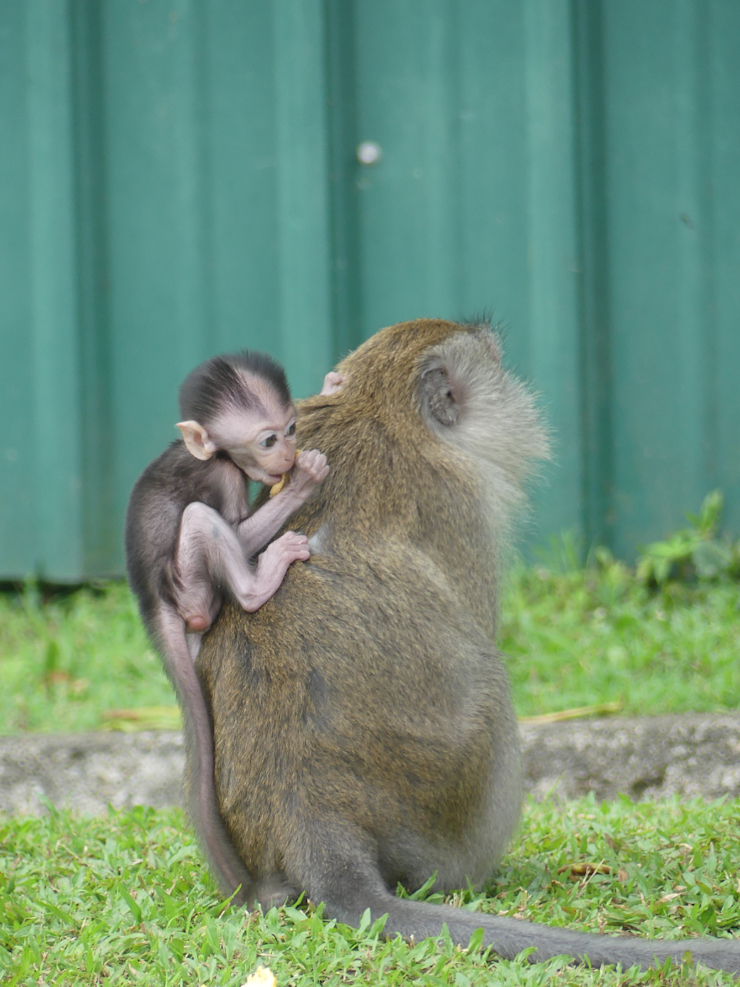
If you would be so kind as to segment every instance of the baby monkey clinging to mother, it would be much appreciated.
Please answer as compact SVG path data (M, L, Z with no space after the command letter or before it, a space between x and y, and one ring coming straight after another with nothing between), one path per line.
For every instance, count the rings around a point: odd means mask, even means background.
M289 531L267 544L330 471L325 456L316 449L295 454L295 411L283 369L266 354L247 352L214 358L196 368L180 387L181 439L174 442L144 470L133 489L127 511L125 541L128 574L145 625L163 659L193 733L199 767L195 796L200 804L204 843L213 862L232 869L219 820L212 818L214 801L212 739L208 712L193 665L203 633L211 626L221 606L223 590L228 590L245 611L255 611L276 593L291 562L310 558L306 536ZM289 472L289 483L263 506L250 514L248 479L274 486ZM322 393L331 393L341 385L341 377L331 372L325 379ZM263 548L254 567L248 560Z
M197 367L182 384L180 395L182 441L176 441L144 471L131 493L126 524L126 553L131 585L138 597L146 627L157 636L162 636L160 612L163 607L178 614L189 633L200 634L209 628L221 607L221 590L228 589L245 611L255 611L277 591L291 562L309 558L306 537L290 532L268 545L253 568L247 560L264 547L329 472L326 457L316 450L295 455L295 411L283 369L266 354L245 351L231 356L216 357ZM293 469L289 485L268 503L250 515L248 478L272 486Z

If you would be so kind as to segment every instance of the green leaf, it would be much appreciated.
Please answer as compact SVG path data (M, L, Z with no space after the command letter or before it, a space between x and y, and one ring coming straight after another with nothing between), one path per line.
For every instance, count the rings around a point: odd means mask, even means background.
M470 937L468 945L468 950L477 950L481 947L484 935L484 929L481 927L474 931Z
M215 923L210 916L206 916L206 938L214 954L220 954L221 950L220 935Z
M59 663L60 649L58 641L53 637L46 644L44 655L44 676L47 677L52 673L58 669Z
M729 570L732 560L732 551L729 546L715 541L702 541L694 549L692 558L699 578L709 579L716 578Z
M136 923L140 925L142 918L142 913L140 908L131 895L122 884L118 883L117 890L121 897L126 903Z
M435 885L437 878L437 872L435 871L420 888L407 897L411 900L425 900L429 893Z
M720 490L716 490L709 493L705 498L701 507L699 517L693 520L694 525L704 538L712 538L716 532L723 509L723 496Z
M50 902L44 900L43 905L47 910L65 923L73 927L76 927L77 923L71 915Z
M366 908L362 915L357 931L361 938L371 925L371 912L369 908Z

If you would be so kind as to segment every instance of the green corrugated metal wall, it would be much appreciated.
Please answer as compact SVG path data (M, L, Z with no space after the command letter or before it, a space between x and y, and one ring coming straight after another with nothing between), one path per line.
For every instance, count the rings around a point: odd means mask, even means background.
M35 573L61 581L121 572L121 518L136 473L172 438L177 384L194 364L213 353L246 346L266 349L285 362L296 394L309 393L339 356L383 325L420 315L463 316L488 308L508 327L508 361L538 387L557 436L557 461L535 503L541 538L568 527L623 554L671 529L715 486L726 491L729 529L740 531L740 4L734 0L216 0L9 0L0 10L0 579ZM354 155L360 140L375 140L384 152L379 165L361 166Z

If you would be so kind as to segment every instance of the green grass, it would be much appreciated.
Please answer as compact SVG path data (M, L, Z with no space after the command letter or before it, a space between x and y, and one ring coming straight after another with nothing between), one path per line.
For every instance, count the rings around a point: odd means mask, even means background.
M36 588L30 585L23 594L0 593L0 673L3 685L0 701L0 731L11 734L24 731L61 732L94 730L101 726L101 714L111 709L172 704L175 700L158 656L153 652L143 630L135 604L125 583L112 582L100 589L84 589L43 602Z
M690 711L719 711L740 707L740 588L736 582L670 583L655 591L647 588L621 563L612 562L597 569L575 570L558 575L544 568L518 571L511 580L502 609L500 646L507 655L516 708L520 715L534 715L555 710L619 701L624 714L642 715Z
M650 591L625 565L607 560L595 568L557 573L544 567L516 570L509 579L502 606L500 645L507 655L518 715L529 716L570 708L619 701L625 715L734 709L740 707L740 587L733 581L671 582ZM9 733L28 731L78 731L100 728L105 713L117 709L161 707L175 702L160 662L145 637L136 609L125 584L114 582L100 589L85 589L43 602L33 585L21 594L0 593L0 672L4 687L0 696L0 732ZM173 721L153 710L143 725L172 725Z
M241 985L259 963L272 969L279 985L413 984L458 987L477 985L690 983L731 984L730 975L704 972L697 977L674 970L644 974L568 968L562 960L529 966L525 961L502 962L478 949L459 949L448 943L387 941L365 920L358 930L323 921L314 909L304 905L250 916L220 900L180 812L138 808L99 819L78 818L53 810L47 818L0 819L0 977L6 985L79 984ZM485 897L468 891L454 896L453 903L473 910L488 911L592 931L672 938L702 934L717 935L740 924L738 802L633 804L625 799L601 805L588 798L562 806L528 804L519 838Z
M461 950L448 943L388 941L367 921L357 931L328 922L307 905L249 917L220 900L181 814L140 808L99 819L78 819L51 809L48 818L0 819L0 980L8 984L242 984L259 963L271 967L279 984L468 985L733 983L729 975L669 970L644 974L569 968L562 960L530 966L522 960L505 964L477 949ZM736 708L740 703L738 584L732 581L666 584L650 591L624 566L604 559L598 568L555 573L543 567L513 572L502 605L501 645L508 654L517 712L524 716L620 699L625 714ZM720 933L740 925L740 837L736 828L740 801L642 804L621 800L599 806L592 800L527 807L521 834L484 897L465 891L453 903L575 928L668 937ZM173 693L146 639L130 594L122 583L44 599L32 585L23 594L0 594L0 723L4 732L98 729L107 710L171 705Z

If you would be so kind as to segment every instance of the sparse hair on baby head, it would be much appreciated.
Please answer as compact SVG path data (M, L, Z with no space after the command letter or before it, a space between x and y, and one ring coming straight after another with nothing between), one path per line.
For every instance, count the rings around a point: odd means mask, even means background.
M245 350L234 354L215 357L201 364L190 373L181 386L179 394L180 409L183 420L197 421L205 425L211 422L228 407L248 411L262 409L259 390L254 387L255 380L263 382L278 398L284 407L291 406L292 400L284 369L269 355L256 351Z

